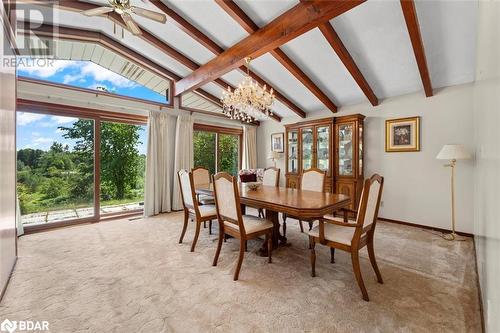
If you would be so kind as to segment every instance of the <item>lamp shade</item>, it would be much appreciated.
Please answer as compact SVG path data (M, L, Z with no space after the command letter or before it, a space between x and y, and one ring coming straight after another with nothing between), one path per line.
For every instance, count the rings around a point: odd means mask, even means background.
M464 146L459 144L447 144L443 146L443 147L436 157L437 159L444 160L451 160L468 159L472 158L470 154Z
M267 158L272 160L276 160L279 159L279 153L274 151L270 151L268 154L268 157Z

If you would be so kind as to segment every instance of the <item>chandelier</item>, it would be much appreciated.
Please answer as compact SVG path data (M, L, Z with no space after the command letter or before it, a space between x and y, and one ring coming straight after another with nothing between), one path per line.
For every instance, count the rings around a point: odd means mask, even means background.
M231 119L236 119L250 123L257 120L266 119L273 115L271 108L275 99L274 92L271 87L268 93L266 85L262 87L249 76L249 66L251 58L247 57L245 60L247 69L247 73L243 80L233 92L229 86L227 90L223 90L221 99L222 105L222 113L229 117Z

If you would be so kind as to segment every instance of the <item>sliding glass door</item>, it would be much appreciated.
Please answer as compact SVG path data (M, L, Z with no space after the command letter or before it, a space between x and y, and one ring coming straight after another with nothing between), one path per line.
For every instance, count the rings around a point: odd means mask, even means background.
M47 115L35 113L19 112L17 116L17 195L20 205L21 220L24 225L37 225L79 219L86 219L94 217L94 132L95 124L94 120L63 116Z
M102 121L100 124L100 150L99 154L100 176L100 211L101 215L126 213L143 209L144 195L145 165L146 155L146 135L146 126L124 123Z
M17 112L17 195L20 205L21 221L26 227L35 226L39 229L46 225L57 223L76 223L86 221L96 221L103 216L140 212L143 208L146 149L146 126L139 123L119 119L115 122L100 120L99 116L77 117L55 114Z

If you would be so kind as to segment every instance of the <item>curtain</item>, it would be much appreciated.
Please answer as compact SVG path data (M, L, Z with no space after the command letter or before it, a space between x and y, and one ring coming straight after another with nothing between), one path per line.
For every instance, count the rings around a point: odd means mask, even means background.
M177 119L175 141L175 150L174 173L173 195L172 202L172 210L179 210L183 208L177 173L179 170L184 169L190 171L193 166L193 119L191 115L179 115Z
M150 216L158 214L162 212L169 212L171 209L171 186L170 182L171 172L169 162L172 158L172 154L168 146L171 137L168 129L170 121L169 115L165 112L150 111L148 121L148 142L146 162L145 196L144 211L144 216Z
M242 169L257 169L257 155L256 144L257 146L256 137L256 128L253 126L244 126L243 131L243 148Z

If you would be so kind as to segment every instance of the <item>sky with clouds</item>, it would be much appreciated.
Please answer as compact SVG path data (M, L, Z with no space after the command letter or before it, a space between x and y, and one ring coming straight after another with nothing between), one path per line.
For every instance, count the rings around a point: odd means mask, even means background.
M18 71L18 75L31 78L45 80L57 83L66 84L82 88L95 89L99 86L104 87L110 92L122 95L145 99L157 102L166 103L166 97L122 76L100 66L92 62L86 61L58 60L54 60L49 63L32 61L28 58L24 58L23 61L19 61Z
M95 89L99 86L104 87L109 91L118 94L161 102L165 102L165 97L96 64L91 62L81 61L54 60L53 65L40 67L33 63L26 62L30 66L18 66L18 75L36 79L40 79L85 88ZM63 133L58 127L62 126L69 127L77 120L77 118L21 112L17 112L17 149L28 148L48 150L54 141L67 145L72 149L76 141L63 138ZM146 129L139 132L142 144L138 147L141 154L146 154Z

